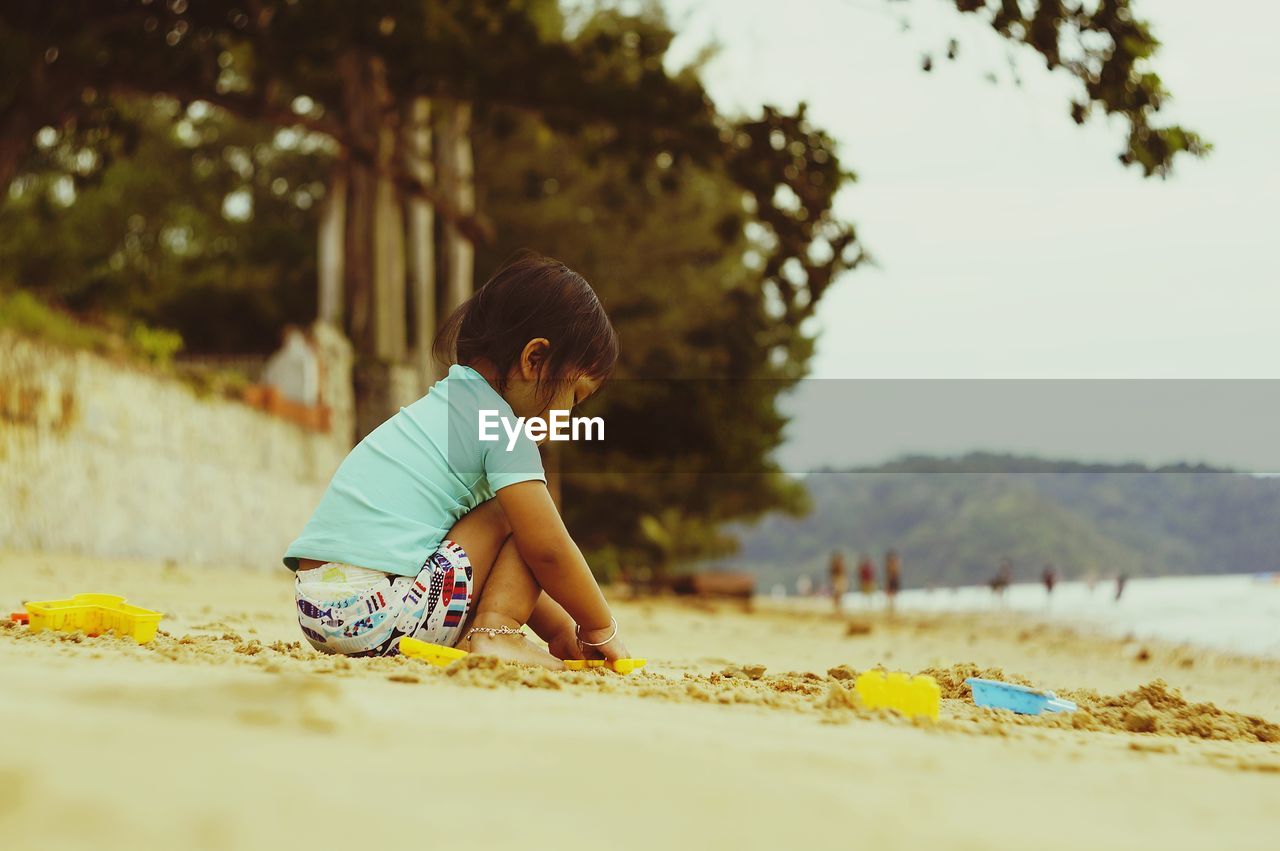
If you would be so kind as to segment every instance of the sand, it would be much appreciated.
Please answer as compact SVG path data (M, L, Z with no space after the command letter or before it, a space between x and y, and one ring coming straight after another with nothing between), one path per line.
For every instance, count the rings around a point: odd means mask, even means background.
M1280 821L1280 662L1087 634L1009 614L886 618L871 613L837 619L817 608L691 604L673 600L620 602L615 606L629 646L651 663L628 678L598 671L556 674L472 659L442 670L408 659L351 660L318 655L299 642L287 572L204 568L64 556L0 553L0 608L87 591L113 592L168 614L153 644L0 627L0 836L50 847L290 848L309 844L583 848L864 846L871 848L1272 848ZM861 708L851 688L854 675L872 666L933 674L943 687L942 718L936 725ZM974 707L962 679L975 674L1031 684L1080 702L1073 715L1026 718Z

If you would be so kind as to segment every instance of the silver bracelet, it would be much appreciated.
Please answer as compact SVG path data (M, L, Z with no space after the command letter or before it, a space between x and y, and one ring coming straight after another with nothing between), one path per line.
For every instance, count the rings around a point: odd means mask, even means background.
M580 635L581 629L580 625L575 625L575 635L579 644L590 647L600 647L609 643L617 636L618 630L618 626L615 618L611 618L611 625L613 630L610 636L602 642L588 642L581 639Z

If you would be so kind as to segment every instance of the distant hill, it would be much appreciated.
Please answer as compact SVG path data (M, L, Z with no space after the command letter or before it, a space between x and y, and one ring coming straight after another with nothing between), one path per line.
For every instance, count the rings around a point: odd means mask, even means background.
M1117 574L1146 575L1280 571L1280 477L1261 477L1200 466L1161 467L1094 465L975 453L957 459L910 457L875 468L815 471L804 479L813 506L810 515L800 518L770 516L753 526L734 528L742 547L733 564L756 573L764 590L779 581L791 588L801 572L823 579L831 551L841 548L852 568L860 552L869 552L879 564L890 546L902 553L906 586L970 584L988 579L1004 556L1013 560L1017 580L1037 579L1046 563L1053 563L1064 578Z

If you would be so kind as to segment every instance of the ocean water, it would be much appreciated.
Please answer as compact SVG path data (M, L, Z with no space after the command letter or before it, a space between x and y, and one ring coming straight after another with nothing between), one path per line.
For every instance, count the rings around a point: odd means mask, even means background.
M1139 578L1129 580L1120 601L1115 600L1115 581L1101 581L1091 590L1085 582L1060 582L1050 597L1040 583L1012 584L1001 603L987 586L929 590L913 589L899 593L898 608L904 611L1016 611L1117 634L1191 644L1259 656L1280 658L1280 580L1273 576L1224 575L1214 576ZM850 611L885 604L879 593L868 601L855 592L846 596Z

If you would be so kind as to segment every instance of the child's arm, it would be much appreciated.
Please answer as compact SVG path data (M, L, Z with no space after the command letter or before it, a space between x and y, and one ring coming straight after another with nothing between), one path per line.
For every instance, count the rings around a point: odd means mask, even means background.
M526 481L502 488L497 493L497 498L510 524L517 549L545 592L565 609L580 627L580 638L585 642L602 642L616 631L610 609L580 550L569 534L545 484L539 481ZM617 635L604 646L592 648L607 659L624 658L628 655Z

